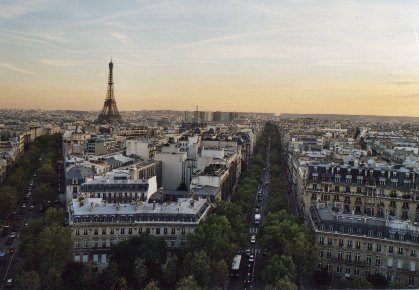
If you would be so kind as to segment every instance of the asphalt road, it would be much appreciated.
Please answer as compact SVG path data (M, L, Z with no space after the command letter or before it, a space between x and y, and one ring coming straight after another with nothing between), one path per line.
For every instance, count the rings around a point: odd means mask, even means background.
M264 289L266 285L264 283L261 278L261 272L266 259L263 254L263 249L258 245L257 240L257 234L259 230L259 226L254 224L255 209L258 202L258 196L255 192L255 199L252 203L252 218L250 228L248 229L249 237L248 243L246 249L250 249L251 254L256 258L254 263L249 262L247 257L243 255L241 268L239 277L233 277L229 278L227 289L231 290L242 289ZM261 223L266 216L267 201L269 192L268 187L266 183L270 181L269 167L270 157L270 139L267 151L267 157L265 161L265 167L261 175L261 182L259 183L258 190L262 192L261 196L263 197L262 202L260 202ZM245 278L247 277L248 273L251 273L251 283L244 283ZM255 244L250 242L250 238L252 235L256 236ZM249 269L248 264L252 264Z

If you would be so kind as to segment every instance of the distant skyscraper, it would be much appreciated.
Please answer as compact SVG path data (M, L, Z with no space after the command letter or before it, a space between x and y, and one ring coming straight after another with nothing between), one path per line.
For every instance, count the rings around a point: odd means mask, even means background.
M106 99L105 99L102 111L99 115L97 121L101 123L112 123L115 121L121 121L122 119L120 114L118 111L116 103L114 94L113 71L113 66L112 59L109 65L109 73Z

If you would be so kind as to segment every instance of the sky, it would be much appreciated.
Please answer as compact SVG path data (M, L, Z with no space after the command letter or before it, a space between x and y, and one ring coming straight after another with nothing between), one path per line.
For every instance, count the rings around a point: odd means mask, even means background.
M219 0L203 1L189 0L88 1L78 0L0 0L0 108L101 110L106 93L108 62L112 56L114 65L115 95L119 110L171 109L176 110L194 110L196 106L205 111L245 111L287 113L358 114L419 116L419 1L400 0L396 1L346 1Z

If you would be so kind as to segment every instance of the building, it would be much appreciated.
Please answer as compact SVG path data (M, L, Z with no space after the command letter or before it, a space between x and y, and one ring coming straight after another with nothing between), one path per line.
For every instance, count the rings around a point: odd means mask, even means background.
M74 261L86 263L90 262L100 267L106 267L108 261L110 248L114 245L131 237L144 233L163 238L169 249L179 248L185 245L187 236L194 233L197 226L209 213L211 206L205 199L180 198L177 202L165 203L144 203L138 200L131 204L108 204L101 198L80 198L73 200L69 215L71 234L74 244Z
M320 263L318 265L318 269L325 268L335 279L344 278L349 279L376 274L386 277L389 282L395 281L400 282L406 287L419 288L419 225L404 221L390 220L374 217L359 216L347 214L335 207L328 206L324 203L312 204L309 211L310 224L315 236L315 243L319 250Z
M126 140L125 144L126 146L126 155L129 156L135 156L140 158L143 160L149 160L152 156L153 150L152 146L150 146L149 142L145 140Z
M93 179L89 179L81 185L80 191L84 196L92 198L102 198L103 201L110 203L129 203L138 199L142 201L147 201L150 196L157 191L157 183L155 175L146 180L132 180L128 179L128 174L115 173L113 174L109 174L105 177L96 177Z

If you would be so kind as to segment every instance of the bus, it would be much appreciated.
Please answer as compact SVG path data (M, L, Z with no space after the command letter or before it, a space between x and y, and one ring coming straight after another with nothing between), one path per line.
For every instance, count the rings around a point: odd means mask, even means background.
M231 269L230 273L231 277L239 277L240 275L240 269L242 256L240 255L236 255L233 260L232 262Z

